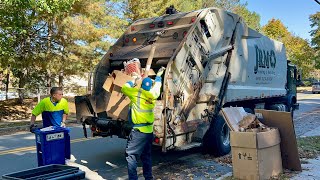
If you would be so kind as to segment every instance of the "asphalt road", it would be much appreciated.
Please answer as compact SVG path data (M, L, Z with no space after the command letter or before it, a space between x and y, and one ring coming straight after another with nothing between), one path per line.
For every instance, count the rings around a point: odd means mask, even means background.
M87 139L82 137L82 127L78 126L76 127L71 127L71 152L72 156L71 161L67 164L79 167L87 173L88 179L96 180L101 179L127 179L127 172L124 152L126 144L126 140L117 138L91 138ZM0 137L0 175L21 171L37 167L37 153L35 147L35 138L33 134L29 133L17 133L12 135L5 135ZM211 176L215 177L230 172L231 168L225 165L221 165L212 161L209 162L205 160L199 149L195 149L187 151L171 152L164 154L158 148L154 148L153 153L153 166L156 172L155 177L161 177L161 171L168 168L166 164L178 159L179 163L187 164L187 168L192 168L194 165L191 159L195 160L196 159L201 160L202 166L208 166L212 167Z
M126 144L126 140L115 137L113 138L83 138L82 127L77 126L75 127L71 127L71 152L73 159L68 163L74 165L85 171L86 171L88 179L126 179L127 177L126 164L124 152ZM35 139L34 134L24 132L8 135L0 136L0 176L11 173L37 167L37 153L35 147ZM210 169L205 169L207 177L211 177L215 179L222 175L232 171L232 168L226 165L222 165L212 161L208 161L206 157L201 154L199 149L181 152L170 152L165 154L161 153L159 149L155 148L153 152L153 165L156 178L160 178L166 175L166 170L170 169L170 162L174 161L183 164L184 168L192 169L192 166L206 167L207 166L212 168ZM298 93L298 100L300 104L300 109L295 112L294 118L296 119L306 113L310 112L315 109L320 108L320 94L310 94ZM183 174L177 168L177 173ZM192 171L186 171L183 173L187 174Z
M295 111L294 113L294 117L298 117L305 113L307 113L314 110L318 108L320 108L320 94L313 94L310 92L307 92L303 93L299 93L297 94L298 102L300 105L299 110Z

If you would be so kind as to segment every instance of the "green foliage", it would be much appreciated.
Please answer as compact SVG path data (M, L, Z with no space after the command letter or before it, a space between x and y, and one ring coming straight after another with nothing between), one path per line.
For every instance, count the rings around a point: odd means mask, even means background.
M234 13L235 13L242 17L248 26L253 29L257 31L261 31L260 20L260 15L255 12L251 12L246 8L247 7L242 5L234 8Z
M285 47L286 47L287 57L290 60L295 64L301 69L302 69L303 75L302 73L303 78L307 78L312 70L314 69L313 63L315 59L315 52L311 47L308 41L299 37L292 35L280 20L276 19L271 19L266 25L262 27L262 30L265 35L271 38L279 41L284 43Z
M242 6L246 6L246 5L241 3L240 0L202 0L202 7L206 8L209 7L215 7L227 10L227 11L231 11L232 12L237 8L241 7Z
M312 37L311 42L315 51L316 51L316 57L315 64L317 69L320 69L320 12L316 12L318 13L311 15L309 19L310 19L311 23L311 28L313 28L310 33L311 37Z
M117 2L106 2L102 0L6 0L0 3L0 66L5 68L10 64L13 75L18 79L14 83L21 88L25 86L41 86L47 83L61 72L65 75L80 74L90 71L99 60L109 47L114 38L118 38L121 35L128 23L117 13L117 9L113 8Z
M249 27L255 30L260 31L261 28L260 23L260 15L255 12L250 12L247 8L247 3L241 3L240 0L203 0L202 3L202 7L204 8L211 7L215 7L227 10L228 11L232 12L241 16Z
M319 49L320 47L320 12L316 12L318 13L311 15L309 19L310 19L311 23L311 28L316 28L312 30L311 30L312 42L311 40L312 45L313 45L317 48Z
M284 25L279 19L271 19L266 25L262 27L262 30L264 34L273 39L277 40L281 42L283 42L284 38L290 36L290 33Z

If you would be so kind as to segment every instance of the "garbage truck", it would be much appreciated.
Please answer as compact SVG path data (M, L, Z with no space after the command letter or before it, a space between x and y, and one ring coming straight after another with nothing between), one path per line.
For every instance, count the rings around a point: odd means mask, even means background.
M154 130L154 145L160 146L163 152L173 149L182 150L198 146L202 146L205 151L216 156L221 156L230 152L229 129L220 111L224 107L242 107L248 112L253 113L255 109L262 109L292 112L298 108L296 89L296 84L298 80L297 67L286 58L286 51L283 43L271 39L247 26L243 19L236 14L215 7L188 12L171 13L158 17L141 19L132 23L108 51L97 65L94 73L92 94L75 97L77 119L82 122L85 136L87 136L87 126L91 131L91 135L104 137L115 136L122 138L127 138L132 127L125 116L113 116L109 106L123 110L122 115L127 114L123 95L121 95L121 83L125 83L123 76L124 62L134 58L139 59L141 66L156 72L162 67L166 68L162 78L161 96L156 100L156 105L154 109L155 119L153 126ZM110 77L114 85L112 92L104 88ZM119 94L121 98L115 99ZM115 82L117 78L119 82Z

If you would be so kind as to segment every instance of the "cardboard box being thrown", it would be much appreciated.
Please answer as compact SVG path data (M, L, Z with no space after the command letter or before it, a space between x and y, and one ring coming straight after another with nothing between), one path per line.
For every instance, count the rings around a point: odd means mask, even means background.
M121 89L124 84L129 81L133 79L132 77L127 75L121 71L115 70L107 79L104 84L103 87L109 94L110 92L110 98L108 102L106 111L107 111L108 116L113 118L114 119L128 120L127 119L130 100L130 99L123 94L121 93Z
M230 141L232 154L233 174L234 177L240 179L247 179L254 180L265 179L269 179L273 176L279 175L282 171L282 164L280 146L280 136L279 132L277 128L266 128L258 132L257 129L253 129L252 132L239 132L239 125L241 121L247 114L242 107L232 107L230 108L223 108L222 113L227 123L231 130L230 133Z

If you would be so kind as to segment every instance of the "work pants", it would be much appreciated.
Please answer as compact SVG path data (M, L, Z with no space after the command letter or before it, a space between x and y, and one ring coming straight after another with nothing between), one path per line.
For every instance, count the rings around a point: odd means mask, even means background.
M137 171L138 158L140 157L143 165L143 175L146 180L151 180L153 179L152 172L152 163L151 152L153 137L153 133L143 133L136 129L132 129L127 142L126 153L126 157L128 169L128 172L129 180L138 180Z

